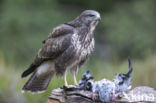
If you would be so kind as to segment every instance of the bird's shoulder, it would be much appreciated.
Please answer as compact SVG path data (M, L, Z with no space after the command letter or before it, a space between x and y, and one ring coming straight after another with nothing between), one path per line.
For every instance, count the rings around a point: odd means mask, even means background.
M54 40L58 38L64 37L70 34L72 34L70 35L74 34L75 30L76 29L72 26L66 24L62 24L58 26L54 28L53 27L52 33L51 31L49 35L47 39L46 37L46 39L42 41L42 43L46 43L46 41L48 41L50 39Z
M58 26L53 29L49 36L50 37L54 37L52 38L56 37L61 36L68 34L73 34L75 30L76 29L72 26L66 24L62 24Z

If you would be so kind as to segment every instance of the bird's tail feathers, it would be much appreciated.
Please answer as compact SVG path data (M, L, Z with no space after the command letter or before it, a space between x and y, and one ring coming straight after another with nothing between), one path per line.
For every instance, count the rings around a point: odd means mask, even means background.
M129 69L128 73L126 74L130 76L131 76L133 71L132 61L131 61L130 57L128 57Z
M49 74L39 75L39 77L35 71L34 73L26 83L22 89L22 93L25 92L40 93L44 92L48 86L49 83L51 79L54 74L54 72L48 73Z
M23 78L27 76L33 72L34 72L34 71L36 68L36 66L32 64L31 64L29 68L22 73L21 77Z

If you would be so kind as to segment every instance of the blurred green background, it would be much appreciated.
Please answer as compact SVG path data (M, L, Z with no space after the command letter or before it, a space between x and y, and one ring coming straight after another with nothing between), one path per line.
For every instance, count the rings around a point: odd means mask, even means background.
M41 103L46 102L52 88L57 88L63 85L63 79L61 78L54 77L49 85L48 89L45 93L32 95L33 94L27 93L23 94L20 92L22 87L28 78L24 79L21 79L20 75L29 65L33 60L37 52L42 45L41 41L45 39L49 34L51 32L52 28L60 24L73 20L77 16L84 10L89 9L93 9L99 11L101 15L102 20L97 27L95 32L96 46L94 53L87 63L79 70L78 77L78 81L81 77L83 72L89 69L95 78L95 80L99 80L105 77L111 80L113 79L115 73L126 73L128 70L128 66L127 57L130 56L133 62L134 72L132 82L132 87L143 85L147 85L152 87L156 87L156 29L156 0L0 0L0 103ZM69 72L68 79L69 83L72 83L71 75Z

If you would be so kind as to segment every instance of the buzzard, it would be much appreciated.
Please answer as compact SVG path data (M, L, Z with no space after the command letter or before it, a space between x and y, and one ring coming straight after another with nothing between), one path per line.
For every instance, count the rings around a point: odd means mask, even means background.
M43 41L42 43L42 47L39 51L33 62L29 67L28 69L23 72L22 77L22 78L27 76L32 73L33 73L29 80L27 81L22 90L25 91L36 92L40 92L45 91L51 79L54 75L55 74L58 76L63 76L64 78L64 85L68 87L69 86L66 79L67 71L67 69L71 69L70 70L73 75L74 84L77 85L76 76L78 70L85 62L89 56L90 56L94 49L94 42L95 44L93 32L95 28L100 20L101 20L100 15L97 11L91 10L85 10L75 19L74 20L67 23L62 24L53 29L48 38Z

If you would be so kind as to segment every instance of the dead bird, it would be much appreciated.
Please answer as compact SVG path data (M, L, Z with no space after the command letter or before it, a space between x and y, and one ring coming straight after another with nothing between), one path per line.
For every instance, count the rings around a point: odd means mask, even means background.
M117 74L115 75L115 79L112 81L114 82L116 87L115 92L116 93L123 92L127 92L130 88L131 90L131 83L132 73L133 69L131 60L132 59L128 58L129 68L129 70L127 74L121 74L123 73Z
M94 83L94 79L91 75L89 70L87 71L83 74L83 77L82 78L79 82L79 86L78 84L79 89L85 90L92 91L93 83Z
M100 100L104 102L109 102L114 98L115 94L115 87L116 89L114 82L111 81L106 79L103 79L99 81L95 81L93 85L92 92L97 93L98 93L99 97Z
M112 81L105 79L103 79L99 81L94 81L94 80L89 71L88 71L84 73L82 78L79 82L79 88L82 90L86 90L91 91L98 94L101 101L106 102L110 102L115 94L115 85ZM93 94L92 97L93 100L95 98Z
M123 92L127 92L131 87L131 81L133 68L132 67L132 63L130 59L131 58L128 58L129 68L129 70L127 74L121 74L123 73L117 74L115 75L115 79L112 80L114 81L111 81L107 79L105 79L105 78L99 81L94 81L94 79L91 75L89 71L85 72L82 77L83 78L79 81L79 85L78 88L82 90L86 90L91 91L98 94L99 95L99 99L104 102L109 102L113 99L115 98L115 94L118 93ZM93 98L91 99L94 99L94 95Z

